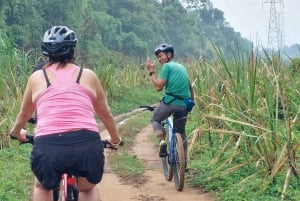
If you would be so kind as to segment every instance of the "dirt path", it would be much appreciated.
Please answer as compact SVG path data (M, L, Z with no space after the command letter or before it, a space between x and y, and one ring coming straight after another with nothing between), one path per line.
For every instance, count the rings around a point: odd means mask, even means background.
M122 183L109 167L109 164L106 164L105 171L102 182L98 185L101 197L101 201L131 201L135 200L144 201L183 201L212 201L215 199L210 194L204 193L199 189L189 187L186 182L182 192L178 192L175 188L173 180L170 182L165 179L162 173L162 169L160 159L158 156L158 150L154 146L150 139L150 135L152 134L152 127L147 125L137 136L135 145L132 149L132 153L145 162L146 169L143 182L128 184Z

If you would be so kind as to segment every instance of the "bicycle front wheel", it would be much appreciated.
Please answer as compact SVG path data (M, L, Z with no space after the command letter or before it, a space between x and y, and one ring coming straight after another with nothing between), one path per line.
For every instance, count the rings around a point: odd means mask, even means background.
M165 128L165 139L167 146L167 156L161 158L162 162L163 170L164 175L167 181L171 181L173 178L173 169L170 164L170 157L169 159L170 155L169 150L170 150L169 145L170 147L169 136L169 132L168 128Z
M176 133L175 136L174 150L175 154L175 164L172 165L172 166L174 177L175 186L178 191L180 191L182 190L184 186L185 168L185 157L183 143L181 135L178 133Z

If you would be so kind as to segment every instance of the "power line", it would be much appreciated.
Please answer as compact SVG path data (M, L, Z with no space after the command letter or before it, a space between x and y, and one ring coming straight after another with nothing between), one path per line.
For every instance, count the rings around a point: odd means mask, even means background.
M271 0L267 2L264 3L270 3L270 14L269 19L268 38L268 49L274 50L275 51L279 51L284 45L284 5L283 0Z

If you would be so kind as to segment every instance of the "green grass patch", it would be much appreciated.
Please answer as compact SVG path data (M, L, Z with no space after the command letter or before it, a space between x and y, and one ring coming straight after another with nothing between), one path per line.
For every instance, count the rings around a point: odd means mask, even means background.
M113 154L109 156L110 165L111 165L115 172L123 178L123 177L130 178L134 178L139 176L143 174L145 170L143 163L143 162L138 159L133 155L126 153L123 153L119 154Z
M145 105L152 104L156 102L158 103L160 99L161 99L163 94L155 91L154 88L144 87L137 87L135 88L126 88L122 89L120 93L112 99L109 100L109 104L111 108L112 113L115 114L119 114L131 111L133 109L137 109L141 105Z
M14 143L10 148L1 150L0 153L1 158L0 163L1 168L0 175L0 201L29 201L31 196L33 183L34 182L33 175L30 168L30 152L33 146L29 145L24 145L20 146Z

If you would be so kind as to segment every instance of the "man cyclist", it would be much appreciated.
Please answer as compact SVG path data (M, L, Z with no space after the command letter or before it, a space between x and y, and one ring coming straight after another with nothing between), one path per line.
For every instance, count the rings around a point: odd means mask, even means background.
M174 49L172 45L164 43L156 46L154 53L158 60L162 66L161 72L157 76L154 70L154 64L156 63L151 63L150 58L147 58L146 62L146 66L149 73L150 78L156 90L160 91L165 87L165 95L159 105L156 109L153 114L152 120L152 125L155 132L157 136L160 141L160 147L159 156L162 157L166 156L167 152L166 151L167 146L164 139L163 128L161 124L162 121L172 114L174 114L174 127L175 131L181 134L183 142L185 153L186 158L187 156L187 137L185 132L185 128L188 114L187 107L183 100L185 98L189 98L193 99L193 90L191 86L188 74L186 69L183 65L173 61L174 55Z
M44 34L41 47L44 55L49 58L49 62L43 65L42 70L35 71L29 78L24 94L20 111L17 116L15 123L11 131L11 135L15 136L21 141L26 141L24 129L22 129L35 111L37 115L37 124L35 130L35 141L31 155L31 168L35 176L35 182L33 196L33 201L48 201L52 200L52 190L58 187L63 173L70 173L77 177L79 194L79 200L98 201L100 198L98 190L94 187L101 181L103 173L104 159L103 147L97 123L94 115L94 111L104 124L110 136L108 140L113 146L117 146L121 141L112 115L109 109L104 91L96 75L93 71L81 67L75 64L74 51L77 41L77 37L74 31L65 26L54 26L47 30Z

